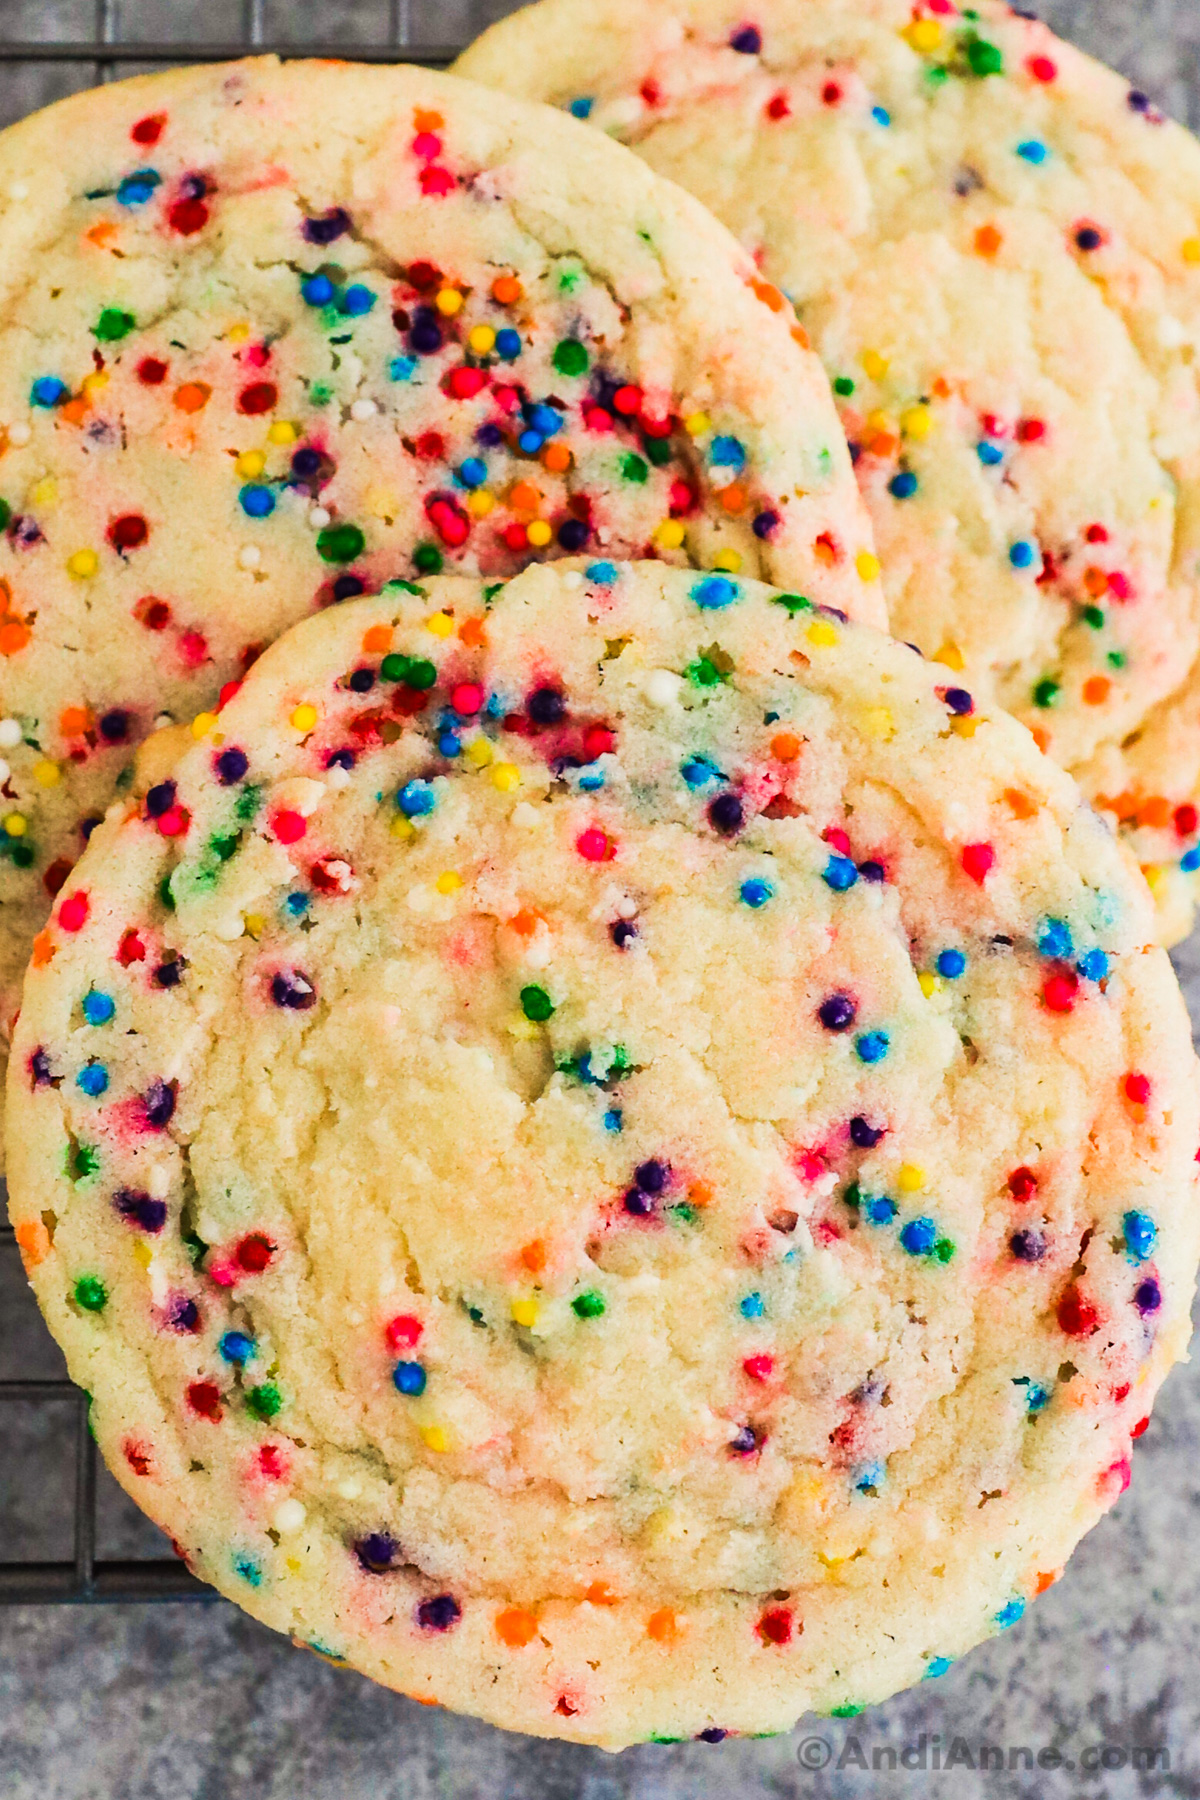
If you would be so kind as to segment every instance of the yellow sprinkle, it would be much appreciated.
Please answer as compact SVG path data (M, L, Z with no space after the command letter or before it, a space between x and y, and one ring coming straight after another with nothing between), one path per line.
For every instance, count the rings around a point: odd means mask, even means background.
M295 1557L290 1556L285 1559L285 1563L288 1571L295 1574L301 1572L303 1565L300 1559Z
M437 890L440 894L449 895L461 889L464 885L463 877L455 871L449 870L439 875L435 884Z
M661 522L653 533L655 542L663 549L677 549L683 544L685 535L684 527L679 520L667 519Z
M496 505L495 495L484 489L477 489L472 492L467 501L468 509L474 516L482 518L488 515Z
M49 788L57 785L61 778L61 770L57 764L48 760L43 760L35 764L32 771L34 780L41 786Z
M519 1325L526 1327L531 1327L537 1322L538 1314L538 1303L532 1299L512 1300L511 1307L511 1314L514 1321Z
M922 992L926 998L930 998L941 989L942 984L939 977L929 972L921 972L917 978Z
M960 650L954 642L947 640L935 654L932 660L956 672L961 672L965 666L964 659Z
M265 917L257 914L248 914L243 916L243 925L245 933L256 940L260 938L265 926Z
M444 612L439 612L430 616L425 622L425 628L434 636L444 639L454 634L454 620Z
M478 355L486 355L493 349L496 337L494 329L490 325L482 324L472 328L468 335L468 345L472 352Z
M94 371L85 377L81 385L83 392L89 396L100 392L109 385L110 377L106 371Z
M230 327L225 335L228 341L237 343L247 341L251 334L251 329L249 324L245 322L237 322Z
M901 427L904 435L915 441L924 441L931 433L934 423L934 417L930 408L922 404L906 410L901 417Z
M134 1258L144 1270L149 1268L153 1259L153 1253L150 1246L142 1239L135 1239L132 1248Z
M881 571L881 566L877 557L872 552L864 551L859 553L855 560L855 567L861 579L865 582L872 582L879 578Z
M268 429L267 436L270 443L277 445L286 445L295 442L300 434L297 425L291 421L280 420L272 422Z
M1142 872L1153 895L1158 896L1165 893L1168 885L1166 872L1160 865L1143 866Z
M862 722L864 731L868 736L884 741L890 740L894 733L894 723L892 713L886 708L871 708L864 713Z
M293 710L290 716L290 722L293 728L302 732L310 732L316 724L318 719L318 709L310 703L302 703Z
M397 813L394 817L389 828L392 836L402 840L412 839L416 835L415 828L407 817L402 813Z
M191 725L191 729L193 737L200 740L207 736L217 722L217 714L213 712L201 712L194 717Z
M67 561L67 570L76 579L89 579L97 573L99 566L99 559L95 550L83 549L72 554Z
M24 816L18 813L13 813L3 819L3 828L6 834L11 837L19 837L24 836L27 830L27 821Z
M44 507L52 507L58 500L58 485L53 477L47 476L35 484L31 492L31 500L35 506Z
M743 558L737 550L728 548L720 551L714 559L713 565L714 569L733 574L738 573L741 569Z
M1184 261L1190 264L1200 264L1200 238L1193 237L1186 240L1182 245L1181 250Z
M968 739L974 736L980 722L976 716L955 716L951 721L951 729L961 738Z
M527 1019L523 1013L515 1013L510 1017L507 1027L508 1033L515 1039L519 1041L530 1041L540 1037L541 1033L538 1025L534 1022Z
M492 745L487 738L481 736L472 740L466 745L463 753L467 761L477 768L482 768L486 766L492 761L493 753Z
M684 428L689 436L696 437L702 436L711 429L711 420L707 414L702 411L697 411L684 419Z
M527 528L527 535L529 543L536 548L544 547L550 543L553 534L550 524L543 520L534 520Z
M443 1427L436 1425L421 1427L421 1437L426 1447L436 1453L446 1453L449 1449L449 1436Z
M943 34L941 25L933 19L916 19L904 28L901 34L912 48L920 54L928 54L937 50L942 42Z
M438 311L447 317L452 317L460 311L464 303L464 296L458 290L451 288L443 288L438 292L435 302Z
M835 647L840 641L840 635L832 624L823 620L816 620L807 629L806 636L809 642L818 647Z
M494 786L501 792L507 793L515 790L520 786L521 780L520 771L516 765L508 762L500 762L493 767L491 777Z
M889 414L881 409L876 409L868 415L867 424L873 431L891 433L894 429L892 420Z
M241 453L237 458L235 464L236 471L239 475L252 479L260 475L266 466L266 458L264 452L257 450L248 450Z
M870 380L878 382L882 380L889 370L889 362L876 351L868 350L861 355L861 363L864 371Z
M898 1185L901 1191L910 1193L922 1190L926 1184L926 1173L922 1167L906 1162L901 1165L897 1177Z

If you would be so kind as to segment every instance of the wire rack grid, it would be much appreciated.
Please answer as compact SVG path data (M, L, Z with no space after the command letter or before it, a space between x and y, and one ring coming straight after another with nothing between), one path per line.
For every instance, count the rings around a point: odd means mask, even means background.
M72 1559L46 1562L8 1560L0 1543L0 1605L134 1601L213 1601L219 1597L176 1559L105 1560L97 1556L97 1450L88 1425L88 1397L67 1379L0 1379L0 1409L70 1404L73 1408L74 1503ZM219 41L157 41L121 36L118 0L95 0L92 37L57 40L0 38L0 67L31 64L68 65L91 74L91 86L106 83L128 67L223 61L254 51L292 58L341 54L352 60L374 62L406 61L440 67L453 61L465 44L413 42L412 0L383 0L379 22L386 34L378 43L335 44L272 36L267 29L266 0L242 0L240 37ZM0 1223L0 1258L18 1255L11 1225Z

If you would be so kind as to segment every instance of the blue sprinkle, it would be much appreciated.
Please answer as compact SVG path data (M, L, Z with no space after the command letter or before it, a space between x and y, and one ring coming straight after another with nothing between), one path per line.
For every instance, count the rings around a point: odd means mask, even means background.
M389 376L396 381L409 382L417 366L417 358L407 355L399 355L389 361L388 370Z
M327 275L318 273L307 277L301 283L301 297L309 305L315 307L324 306L333 300L336 291L333 283Z
M1042 923L1038 938L1038 951L1045 957L1064 959L1070 957L1073 951L1073 942L1070 930L1066 922L1058 919L1048 919Z
M711 781L721 778L718 769L704 756L696 756L688 759L682 766L681 773L688 786L693 789L700 787Z
M357 282L346 289L340 301L340 311L346 316L359 317L369 313L375 304L376 296L373 290Z
M219 1352L225 1361L238 1366L243 1365L252 1358L255 1352L255 1340L247 1334L234 1330L226 1331L219 1341Z
M880 1061L886 1056L889 1046L889 1039L886 1033L877 1031L864 1034L856 1039L856 1051L861 1061L868 1064L873 1064Z
M1157 1240L1157 1228L1153 1220L1145 1213L1138 1211L1129 1211L1123 1216L1122 1227L1129 1260L1135 1264L1145 1261L1151 1254Z
M393 1369L393 1382L398 1392L408 1396L420 1396L425 1390L427 1383L427 1375L425 1369L418 1361L401 1361Z
M716 466L729 467L739 471L744 467L746 460L746 451L740 440L731 435L718 435L712 441L709 453L711 462Z
M769 882L755 877L744 881L740 888L740 899L752 909L760 909L773 897L774 889Z
M550 405L540 402L534 404L528 411L528 423L545 438L553 436L563 428L564 420L562 413Z
M739 596L740 591L737 584L724 575L709 575L694 584L690 591L690 596L699 607L706 610L720 610L732 604Z
M438 749L440 754L447 758L453 758L461 753L461 741L455 732L447 730L441 733L438 738Z
M520 433L518 440L518 446L523 453L530 455L536 455L542 448L544 440L540 433L529 428Z
M1023 1616L1027 1604L1022 1597L1014 1597L995 1616L995 1622L1000 1629L1006 1629L1016 1624Z
M233 1566L236 1573L253 1587L258 1587L262 1581L262 1569L256 1561L246 1555L236 1559Z
M480 487L487 479L487 468L485 462L477 457L467 457L457 471L459 479L465 487L472 489Z
M132 206L144 204L151 199L155 190L161 183L162 178L155 169L145 168L134 172L122 179L116 191L116 198L119 204Z
M617 1108L612 1108L603 1115L603 1124L605 1129L610 1132L619 1133L623 1128L623 1118L621 1110Z
M1027 1389L1026 1402L1027 1411L1031 1414L1035 1414L1045 1409L1049 1402L1050 1392L1048 1388L1039 1383L1030 1382Z
M908 471L901 471L894 476L889 484L889 491L894 498L903 500L912 497L917 491L919 483L916 475Z
M84 996L81 1006L85 1018L90 1025L98 1026L108 1023L115 1015L115 1002L108 994L94 990Z
M266 487L249 484L242 487L239 493L239 501L243 511L251 518L266 518L274 511L276 503L274 494Z
M39 407L52 408L62 403L68 398L69 390L67 386L61 379L51 376L44 376L35 380L31 389L31 403Z
M879 1463L872 1463L864 1467L855 1473L852 1479L854 1488L861 1493L877 1490L883 1483L885 1476L884 1464Z
M908 1222L900 1231L900 1243L907 1253L913 1256L927 1256L933 1251L937 1238L937 1228L933 1220L927 1217L920 1217Z
M109 1083L108 1071L102 1063L89 1063L80 1069L76 1077L76 1084L84 1093L93 1098L98 1097L107 1090Z
M897 1212L897 1205L889 1197L870 1197L863 1202L863 1212L869 1223L883 1226L892 1222Z
M1004 451L1002 447L994 442L983 440L977 446L977 455L983 464L990 467L998 465L1003 461Z
M588 580L599 585L610 586L614 585L618 578L618 570L615 564L609 561L596 561L588 565L585 570L585 575Z
M576 119L585 120L590 116L593 109L594 101L593 97L578 97L570 102L569 111Z
M765 1304L760 1293L752 1292L741 1300L739 1309L743 1317L750 1319L762 1318L765 1314Z
M310 896L302 891L296 891L287 895L284 903L287 911L294 917L301 917L308 911L310 903Z
M514 328L504 328L497 333L494 347L497 353L502 359L510 361L515 359L521 354L522 344L519 333Z
M837 854L831 854L823 872L823 879L830 888L837 892L843 892L851 889L858 879L858 870L852 860Z
M1009 559L1012 566L1017 569L1026 569L1032 566L1037 555L1035 546L1026 540L1019 540L1010 547L1009 554Z
M1077 965L1078 972L1087 980L1099 982L1107 976L1109 969L1109 957L1101 950L1096 948L1087 952L1079 961Z
M579 775L578 784L583 791L592 792L603 788L605 784L605 777L603 771L596 767L589 767Z
M1046 145L1037 139L1031 139L1023 142L1017 146L1017 154L1032 165L1041 166L1047 159L1048 151Z
M941 1677L952 1667L953 1659L941 1655L931 1657L927 1664L924 1679L935 1679Z
M431 784L420 778L407 782L397 795L397 803L401 811L408 817L427 815L433 811L435 803L435 796Z
M891 116L885 108L879 105L875 105L872 109L871 115L874 121L882 127L889 127L891 123Z
M1180 866L1184 873L1190 874L1200 870L1200 845L1183 854Z
M952 948L943 951L939 954L936 965L938 974L947 979L953 980L959 978L965 971L968 959L961 950Z

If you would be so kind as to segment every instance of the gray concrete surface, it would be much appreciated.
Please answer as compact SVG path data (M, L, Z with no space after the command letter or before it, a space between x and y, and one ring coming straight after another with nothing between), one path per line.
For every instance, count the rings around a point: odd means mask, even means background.
M227 1605L0 1612L0 1795L6 1800L710 1800L737 1793L749 1800L951 1797L955 1800L1121 1800L1130 1795L1200 1797L1200 1363L1173 1376L1136 1458L1133 1488L1080 1550L1063 1582L1032 1607L1022 1624L967 1658L943 1678L849 1722L806 1721L793 1736L764 1742L641 1748L616 1757L512 1736L409 1703L291 1649ZM1052 0L1041 9L1054 26L1117 65L1173 114L1200 126L1200 0ZM15 1420L0 1418L0 1555L64 1555L69 1527L69 1467L55 1420ZM122 29L132 37L224 36L238 29L239 0L123 0ZM382 37L383 4L268 0L267 28L348 44ZM58 1358L17 1282L0 1294L0 1372L56 1373ZM90 30L91 0L0 0L0 36L75 37ZM85 82L85 71L39 66L0 73L0 123ZM416 41L454 41L505 7L462 0L412 0ZM109 1485L103 1494L102 1545L107 1554L153 1553L156 1535ZM1176 957L1200 1023L1200 941Z

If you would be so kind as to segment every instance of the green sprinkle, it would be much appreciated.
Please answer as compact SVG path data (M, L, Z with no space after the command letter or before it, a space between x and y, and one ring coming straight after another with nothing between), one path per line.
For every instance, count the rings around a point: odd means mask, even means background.
M419 586L401 578L392 578L383 584L382 592L388 592L399 591L423 598L425 597L425 590Z
M93 1146L81 1143L76 1143L68 1147L66 1158L66 1172L73 1181L78 1183L98 1173L100 1166L100 1158L98 1150Z
M576 377L585 373L589 365L588 353L584 345L575 339L565 339L556 346L552 359L555 370L560 374L567 377Z
M333 398L333 388L330 383L323 381L316 381L311 384L309 390L310 397L315 405L325 405Z
M629 452L622 457L620 465L620 471L623 478L627 481L639 484L644 484L648 478L649 466L645 459L635 453Z
M1110 667L1118 670L1124 668L1127 662L1127 657L1125 653L1118 650L1108 652L1107 661Z
M246 1394L246 1402L249 1409L255 1416L264 1421L270 1420L280 1411L282 1404L282 1397L277 1386L272 1383L267 1383L249 1389Z
M795 617L799 612L813 610L813 603L806 597L792 593L783 593L772 596L772 603L786 608L790 617Z
M136 321L132 313L116 308L105 308L101 313L92 333L101 342L116 342L135 329Z
M698 1221L699 1213L696 1207L686 1202L682 1202L672 1206L667 1209L671 1217L680 1224L691 1225Z
M12 509L10 504L6 500L0 499L0 531L5 530L10 522L12 515Z
M569 293L574 292L580 284L583 278L583 271L577 267L570 267L560 270L557 279L557 285L560 292Z
M865 1709L862 1705L844 1704L832 1708L828 1716L832 1718L850 1718L859 1716Z
M1082 609L1082 618L1092 629L1101 629L1105 623L1105 614L1099 606L1089 605Z
M1033 689L1033 701L1039 708L1051 708L1057 701L1061 690L1059 682L1051 678L1047 677L1038 682Z
M952 1240L944 1237L936 1241L932 1252L934 1260L944 1265L952 1259L955 1253L955 1246Z
M939 86L945 83L949 78L949 72L946 67L939 65L931 65L926 72L926 78L932 85Z
M1003 57L999 47L973 35L965 45L967 61L971 71L976 76L982 78L1003 73Z
M380 666L381 675L385 680L393 682L400 682L406 679L411 660L407 655L393 652L384 656Z
M672 459L672 451L668 438L648 438L643 441L643 452L650 463L657 467L666 466Z
M208 841L208 850L219 862L225 862L231 859L237 850L241 840L241 833L231 833L215 835Z
M854 379L844 376L836 378L833 383L833 387L836 394L842 397L850 397L855 391L856 385Z
M163 876L158 885L158 895L160 902L165 909L171 912L175 912L175 901L172 890L172 871Z
M329 564L344 564L353 561L362 551L365 545L365 537L360 528L349 523L326 526L318 535L316 545L319 556Z
M88 1275L79 1278L74 1285L74 1298L77 1304L85 1310L96 1313L101 1312L108 1302L108 1291L103 1281L95 1276Z
M262 784L250 784L244 788L237 798L234 808L235 815L240 822L248 823L254 819L261 807L263 794Z
M36 853L35 847L26 840L21 840L14 842L10 840L5 847L10 858L17 867L24 868L31 866L35 859Z
M408 686L421 691L426 691L433 687L437 680L438 672L435 664L426 659L416 658L409 660L404 680Z
M199 1267L208 1251L209 1247L193 1230L189 1229L181 1232L181 1238L193 1267Z
M576 1296L572 1303L572 1309L580 1319L589 1319L601 1317L606 1309L606 1303L603 1296L597 1291L589 1290Z
M484 607L489 609L496 595L501 592L505 584L502 581L484 586L483 593Z
M523 988L520 995L521 1003L525 1017L531 1021L538 1023L546 1022L555 1011L555 1006L545 989L537 985L530 985Z
M433 543L423 543L416 546L413 552L413 562L418 572L424 575L436 575L442 571L444 564L444 558L440 549Z
M861 1190L858 1182L853 1182L846 1190L842 1197L844 1203L853 1210L857 1210L861 1203Z
M707 657L701 657L689 665L685 672L689 680L698 687L713 687L722 683L726 678Z

